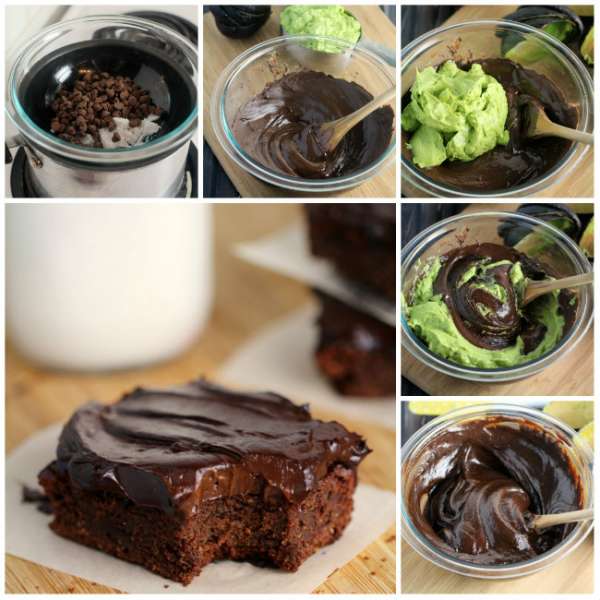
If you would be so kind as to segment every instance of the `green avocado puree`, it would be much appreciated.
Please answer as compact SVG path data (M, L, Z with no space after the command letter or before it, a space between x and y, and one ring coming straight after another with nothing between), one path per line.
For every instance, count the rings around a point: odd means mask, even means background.
M531 352L523 354L524 343L518 336L515 344L500 350L491 350L475 346L462 336L454 323L452 316L440 294L434 294L434 284L442 265L438 256L424 266L411 292L410 298L405 302L407 323L418 337L422 339L433 353L461 365L485 369L490 369L515 366L537 359L548 352L557 345L562 337L565 321L559 310L558 291L547 294L535 300L528 307L529 317L545 325L546 332L540 344ZM525 288L526 282L520 263L515 263L510 272L511 281L519 298ZM480 265L467 270L458 285L463 285L476 274L476 269L488 269L499 263ZM497 297L498 289L487 290Z
M280 23L285 33L297 35L317 35L333 37L355 44L361 37L361 27L359 21L341 6L337 5L292 5L285 8L281 14ZM317 41L306 42L305 46L321 52L337 53L341 51L340 47L329 42Z
M402 129L413 133L407 145L412 151L414 164L422 168L438 166L446 160L471 161L500 144L505 145L509 142L509 132L505 128L508 112L507 95L502 85L493 77L485 73L480 64L474 62L468 71L460 69L454 61L448 61L437 69L430 66L419 72L411 89L411 101L402 112L401 119Z

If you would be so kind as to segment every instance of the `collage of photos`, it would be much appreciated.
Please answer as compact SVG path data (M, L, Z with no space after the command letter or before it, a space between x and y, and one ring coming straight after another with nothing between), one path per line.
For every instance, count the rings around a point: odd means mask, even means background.
M70 0L69 4L6 2L2 6L5 37L3 257L4 271L4 595L128 594L290 598L315 594L445 598L477 596L595 598L600 556L594 549L596 364L594 255L596 214L594 134L594 0L581 5L428 4L362 1L346 5L296 4L221 5L183 0L171 5Z
M397 375L396 302L398 186L396 164L397 4L313 5L219 5L199 2L110 4L74 0L66 5L10 3L3 7L6 37L4 257L5 272L5 594L192 594L194 595L397 594Z

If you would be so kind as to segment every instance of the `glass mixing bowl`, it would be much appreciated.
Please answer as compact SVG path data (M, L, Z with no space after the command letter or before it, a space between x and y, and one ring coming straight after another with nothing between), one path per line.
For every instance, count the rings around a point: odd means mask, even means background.
M504 243L498 232L499 224L513 224L542 236L544 241L538 253L530 256L550 267L558 278L592 271L591 265L577 245L558 229L538 219L521 214L504 212L481 212L455 216L441 221L426 229L410 241L402 251L401 282L403 298L407 297L421 266L428 258L443 254L460 244L467 245L479 242ZM411 355L424 364L438 371L461 379L484 382L494 382L515 380L538 373L571 351L582 338L590 326L593 318L593 286L587 285L573 289L578 299L577 312L573 326L556 346L546 354L537 359L517 366L493 369L484 369L459 365L434 354L429 349L411 329L406 318L406 307L403 301L401 308L401 323L402 345Z
M571 461L581 481L583 500L583 508L593 507L593 454L587 443L583 442L572 428L560 421L538 410L511 404L484 404L457 409L432 420L413 434L402 446L401 471L402 490L401 495L401 533L404 540L423 557L444 569L467 576L488 579L502 579L527 575L551 566L568 555L579 546L591 531L594 522L590 520L577 523L568 536L557 545L547 552L527 561L504 565L478 565L457 559L435 547L424 537L414 525L406 505L405 491L410 485L410 478L420 475L414 472L414 460L425 446L442 432L468 419L497 415L522 419L531 422L543 428L562 448Z
M501 40L495 33L503 32L518 36L530 46L529 54L537 56L536 62L521 65L544 75L556 84L565 97L567 103L578 110L579 117L577 129L588 132L593 132L593 82L585 66L570 49L555 38L542 31L520 23L500 20L477 20L435 29L419 37L402 50L401 73L402 96L410 90L417 72L428 66L437 65L449 59L502 58ZM401 159L401 192L407 197L523 197L541 192L569 175L574 175L576 167L589 150L586 144L573 144L560 161L540 178L503 191L477 192L468 192L455 189L436 182L419 169L404 155Z
M305 35L291 36L286 35L268 40L249 49L234 59L220 76L211 95L210 115L214 132L219 142L229 157L241 168L252 175L272 185L291 190L311 193L332 192L354 187L370 179L394 159L396 143L393 131L389 144L376 161L361 170L343 176L317 180L285 175L262 165L244 151L234 137L230 127L239 108L248 100L262 91L266 85L288 73L305 69L320 71L336 77L356 82L375 97L395 85L395 71L377 54L338 39L324 36ZM317 52L302 44L316 41L324 41L331 47L338 48L338 52Z
M170 28L142 18L113 15L98 15L60 22L43 30L24 45L11 69L6 89L7 96L6 109L10 118L26 141L45 154L66 158L79 164L110 167L146 163L173 152L191 139L197 124L197 95L196 90L198 69L197 50L190 42ZM35 118L27 108L27 103L32 104L31 93L41 94L45 104L51 103L50 89L38 89L33 82L41 66L61 56L62 52L104 44L116 43L136 48L141 57L146 53L156 57L179 75L174 86L180 90L170 89L166 73L153 71L148 65L138 64L133 79L142 87L150 90L153 99L170 114L176 115L176 120L167 132L146 143L128 148L107 149L87 147L66 142L40 126L40 120ZM69 54L65 54L65 64L48 79L57 85L73 76L74 65L70 63ZM181 81L186 82L187 102L183 111ZM115 66L125 62L123 55L116 52ZM94 52L92 48L88 53L94 61Z

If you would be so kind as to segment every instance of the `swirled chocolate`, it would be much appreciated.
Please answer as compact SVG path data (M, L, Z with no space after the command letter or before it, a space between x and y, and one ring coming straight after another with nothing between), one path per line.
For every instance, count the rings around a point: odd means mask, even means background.
M488 243L456 248L444 256L442 266L434 286L435 293L441 294L452 315L455 324L463 336L476 346L489 349L499 349L512 345L519 334L523 334L533 349L544 335L544 328L541 324L529 321L525 315L521 313L519 305L519 293L511 279L511 272L516 263L520 264L524 277L531 279L545 279L545 273L537 264L525 255L505 246Z
M583 508L583 494L581 480L561 441L556 436L531 421L515 417L489 416L472 418L450 426L430 439L405 466L404 495L411 522L429 542L452 557L478 564L509 564L529 559L548 551L567 536L574 525L563 525L537 530L530 526L532 515L558 513Z
M111 492L126 497L135 504L164 510L191 510L202 500L249 493L261 493L295 502L305 497L337 464L354 469L369 451L363 439L338 423L313 420L307 407L295 405L285 398L272 393L252 394L234 392L199 380L182 386L163 389L138 388L113 405L88 404L74 414L61 433L54 469L68 476L73 484L86 490Z
M547 293L524 305L522 301L529 280L538 280L557 276L554 269L510 247L491 243L479 243L466 246L459 246L440 256L433 256L417 269L417 275L406 297L405 310L408 325L433 353L457 364L483 369L507 368L535 361L551 353L571 331L578 311L577 295L566 289Z
M372 95L358 84L315 71L305 70L289 74L268 84L262 92L248 100L237 112L232 125L233 135L244 151L263 165L287 175L316 179L347 175L370 165L384 152L389 145L393 130L394 112L389 105L375 111L350 130L333 151L325 151L326 141L319 132L319 124L332 121L352 113L373 99Z

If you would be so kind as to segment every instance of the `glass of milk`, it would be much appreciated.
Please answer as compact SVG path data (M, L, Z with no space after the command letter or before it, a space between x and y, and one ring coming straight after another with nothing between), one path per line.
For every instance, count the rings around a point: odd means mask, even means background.
M213 297L211 205L171 203L124 204L11 204L6 207L6 324L9 341L22 355L38 364L52 368L97 371L129 368L166 360L187 349L199 336L209 315Z

